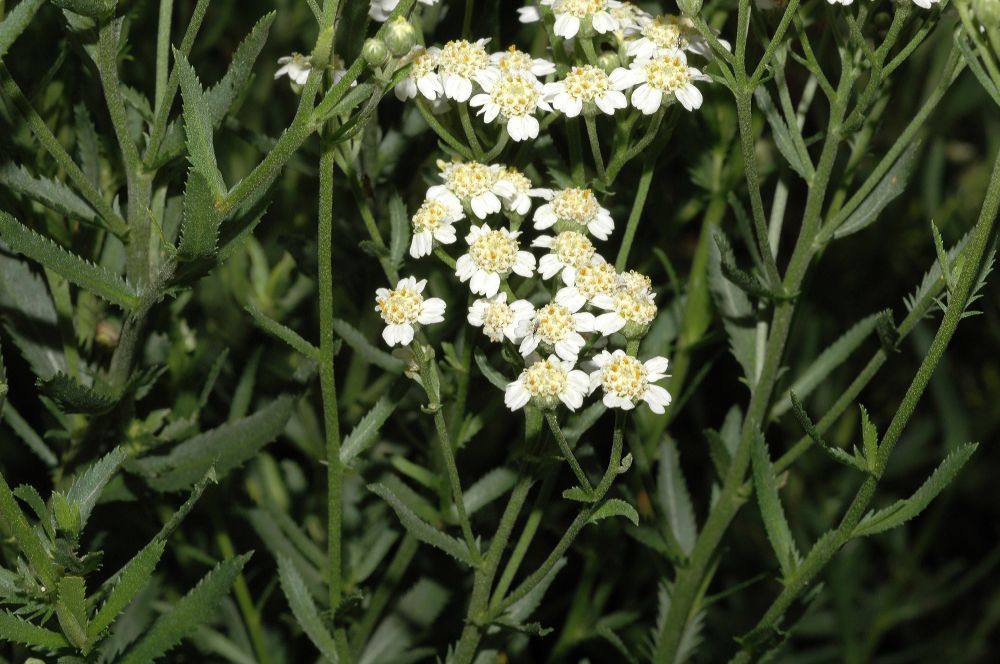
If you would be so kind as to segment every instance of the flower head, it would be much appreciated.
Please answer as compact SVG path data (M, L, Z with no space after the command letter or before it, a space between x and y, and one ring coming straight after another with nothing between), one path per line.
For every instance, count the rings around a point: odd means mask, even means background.
M437 73L437 68L440 51L437 47L428 48L416 47L407 58L411 66L408 76L395 85L394 92L397 98L402 101L416 97L418 93L427 99L433 101L437 100L444 92L440 79Z
M484 92L473 96L470 101L471 106L481 108L478 112L488 124L498 118L505 123L508 135L516 142L538 137L539 123L534 116L539 109L552 111L543 94L543 86L532 74L519 71L513 71L497 74L495 70L481 75L475 78Z
M487 165L476 162L449 162L437 161L444 184L429 188L428 195L444 190L449 191L468 207L477 218L484 219L490 214L494 214L500 211L502 206L501 199L513 195L513 184L500 178L500 167L496 165Z
M468 322L475 327L481 327L485 335L493 342L499 342L506 338L515 343L519 341L527 333L528 325L534 312L533 304L525 300L518 300L508 304L506 293L501 292L491 298L479 298L469 307Z
M275 80L283 76L287 75L291 81L299 85L304 85L307 81L312 69L311 57L298 53L293 53L292 55L279 58L277 62L281 65L274 75Z
M473 80L488 73L489 65L489 57L484 47L489 39L481 39L474 42L463 40L453 40L448 42L441 48L438 58L438 74L446 97L459 102L467 102L471 96L473 89Z
M612 10L621 6L617 0L542 0L542 4L551 6L555 19L553 30L556 35L568 39L572 39L583 29L585 33L591 30L599 34L605 34L619 30L619 21L611 14Z
M433 248L434 241L444 244L453 244L456 240L454 223L464 218L463 208L459 199L449 191L438 189L428 195L411 219L412 235L409 253L414 258L429 255Z
M630 57L641 59L651 59L661 55L672 54L688 48L687 32L682 25L681 20L673 16L657 16L641 26L638 38L628 43L626 51Z
M598 204L596 197L591 189L569 188L553 193L550 201L536 210L533 218L535 230L543 230L561 222L569 229L580 230L584 228L598 239L607 240L614 228L614 224L609 211Z
M614 293L619 284L618 275L613 266L595 253L589 263L576 268L566 279L567 286L559 290L556 294L555 300L564 305L578 309L588 302L592 302L598 295Z
M632 409L641 401L645 401L653 413L662 414L672 398L666 389L653 383L665 378L669 360L662 357L655 357L643 363L620 349L611 353L603 351L591 359L597 369L590 374L590 394L600 387L604 389L603 403L610 408Z
M511 72L529 73L537 78L541 78L555 72L556 68L554 63L541 58L535 58L512 45L506 50L493 53L489 57L489 64L501 74Z
M587 236L576 231L564 231L553 237L545 235L537 237L531 245L546 248L551 251L539 260L539 273L543 279L550 279L557 274L561 273L563 281L568 284L573 281L577 270L590 264L596 253L593 244Z
M652 20L652 16L647 12L631 2L624 1L619 3L619 6L610 8L609 12L614 20L618 22L618 26L616 33L620 39L636 34L640 31L642 25L648 21Z
M590 65L584 65L571 68L563 80L546 84L545 92L554 107L569 117L577 117L582 111L597 109L612 116L617 110L627 108L627 99L621 90L628 88L631 80L625 69L619 68L613 71L610 76L603 69Z
M500 288L501 280L512 272L528 278L533 274L535 266L535 258L530 252L521 250L517 239L520 234L503 228L494 230L484 223L481 227L473 226L465 239L470 249L456 261L456 274L462 282L469 281L471 292L489 297L496 295Z
M647 60L637 60L630 65L629 82L638 86L631 94L631 104L646 115L654 114L662 105L672 103L675 99L686 109L690 111L699 108L703 100L702 94L694 85L694 81L711 79L698 70L688 66L683 52L677 51Z
M589 385L587 374L574 368L573 362L564 361L554 356L550 356L546 359L539 359L522 371L517 380L509 384L505 390L505 404L513 411L523 407L530 402L540 408L549 409L556 407L560 401L573 411L582 405L584 395Z
M597 316L595 320L595 329L606 335L621 331L631 338L639 337L644 334L657 314L657 308L648 278L636 272L630 272L619 277L617 288L612 292L599 294L592 299L592 305L607 312Z
M586 342L581 333L594 332L594 315L557 302L552 302L535 310L526 334L519 347L519 352L526 357L536 350L541 345L546 351L553 351L562 359L575 362Z
M509 166L500 166L497 174L498 182L508 184L511 191L503 198L503 204L505 208L521 215L527 214L530 210L532 203L531 199L546 196L549 190L534 187L530 179L517 169Z
M443 316L446 306L441 298L423 298L422 293L426 285L426 280L417 281L414 277L400 279L395 289L378 288L376 292L376 308L386 325L382 333L382 337L388 345L408 345L413 340L416 324L426 325L443 321Z

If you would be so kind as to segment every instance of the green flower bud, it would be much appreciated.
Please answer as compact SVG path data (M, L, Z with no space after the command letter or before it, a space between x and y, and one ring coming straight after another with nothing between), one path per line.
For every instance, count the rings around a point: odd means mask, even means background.
M384 41L391 54L396 57L401 57L409 53L416 43L416 32L412 25L404 18L400 15L385 27L385 36Z
M370 38L365 41L361 52L363 57L369 66L374 67L380 67L386 63L389 57L389 51L384 41L374 38Z
M617 52L607 51L601 54L598 58L598 66L609 74L617 68L621 66L621 59Z
M678 5L685 16L693 16L698 14L702 7L702 0L678 0Z
M58 7L68 10L87 17L98 19L110 16L114 11L117 4L117 0L52 0L52 3Z
M1000 28L1000 0L972 0L972 4L973 10L979 22L988 29Z

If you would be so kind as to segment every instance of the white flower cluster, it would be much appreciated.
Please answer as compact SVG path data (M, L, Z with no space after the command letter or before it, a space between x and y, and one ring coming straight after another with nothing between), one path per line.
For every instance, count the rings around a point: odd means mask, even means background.
M658 356L643 363L619 349L606 349L618 331L627 339L638 339L646 332L658 312L649 278L634 271L620 273L598 253L593 240L608 240L615 227L609 210L601 206L592 190L583 188L537 189L526 175L509 166L471 162L438 162L441 183L430 187L412 219L411 257L420 258L457 242L456 224L469 216L464 252L454 261L456 277L477 297L468 308L467 321L494 343L510 343L524 359L524 368L505 390L505 402L513 411L530 403L541 408L552 408L561 403L572 410L581 406L585 396L601 388L606 406L630 409L643 400L658 414L670 403L670 395L655 383L666 376L667 360ZM401 280L395 290L378 289L375 305L386 325L382 336L390 346L410 344L416 326L443 321L445 303L437 298L423 299L424 282L411 277ZM523 243L520 226L531 210L534 198L542 200L531 216L534 230L542 232L529 244L546 252L538 259ZM533 296L518 300L508 281L513 274L526 279L518 289ZM585 351L592 351L590 359L583 362L587 372L576 367Z

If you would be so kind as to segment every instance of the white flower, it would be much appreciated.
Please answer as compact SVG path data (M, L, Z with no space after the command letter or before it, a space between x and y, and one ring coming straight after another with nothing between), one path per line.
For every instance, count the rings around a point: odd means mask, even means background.
M515 186L511 181L500 177L501 169L500 165L487 165L476 162L446 162L439 160L437 164L441 170L439 174L444 181L443 185L432 187L427 192L429 197L443 190L451 192L465 205L469 207L474 215L480 219L485 219L488 215L500 212L502 207L502 199L515 195Z
M619 26L616 33L622 38L638 33L642 25L653 18L649 13L630 2L621 2L619 7L613 7L609 10L612 17L618 22Z
M545 235L540 236L533 241L532 246L546 248L551 251L540 259L538 272L545 280L550 279L557 274L561 274L564 283L568 284L573 283L578 269L590 264L596 253L594 246L587 236L575 231L569 230L559 233L556 237Z
M627 44L626 53L631 57L643 60L652 59L660 55L672 54L688 47L687 34L678 18L673 16L658 16L643 24L640 29L640 36Z
M535 311L526 334L519 347L519 352L526 357L536 350L540 344L548 351L553 351L562 359L575 362L586 342L581 333L594 331L594 315L556 302L551 302Z
M494 230L484 223L481 227L473 226L466 238L470 250L456 261L456 274L462 282L470 281L470 288L473 293L491 297L499 291L501 280L512 272L528 278L532 275L535 267L535 258L530 252L520 250L517 239L519 232L513 232L504 228Z
M692 83L697 80L706 81L711 79L694 68L688 66L683 52L676 51L671 54L661 55L649 60L637 60L630 65L629 78L631 83L638 86L631 94L631 104L646 115L654 114L662 105L671 103L675 99L686 109L690 111L700 107L703 100L702 94Z
M397 98L401 101L416 97L418 93L431 101L437 100L444 92L441 82L436 70L441 49L434 47L428 48L416 47L407 58L411 65L408 75L395 86L394 91Z
M481 39L474 42L463 40L453 40L448 42L441 48L438 58L438 74L446 97L459 102L467 102L473 93L473 81L489 74L489 57L484 46L490 39Z
M607 262L599 255L595 254L591 259L590 263L579 267L571 273L566 281L568 285L557 292L555 298L556 302L577 310L600 295L613 293L618 287L619 279L613 265Z
M653 383L665 378L669 360L662 357L654 357L644 363L619 349L611 353L604 350L591 360L598 368L589 375L589 392L593 393L599 386L604 390L603 403L610 408L632 409L641 401L645 401L653 413L662 414L671 401L671 396L666 389Z
M553 30L555 35L568 39L575 37L581 28L591 27L597 34L605 34L619 30L619 24L610 11L621 6L617 0L541 0L541 4L551 6L555 19Z
M511 187L513 192L508 194L503 199L504 207L522 216L529 212L532 204L531 199L544 197L548 195L548 190L534 187L532 182L525 175L515 168L507 166L500 166L497 176L499 181Z
M556 68L555 64L542 58L534 58L512 45L505 51L495 52L489 56L489 64L501 73L510 72L516 72L529 73L538 78L544 77L555 72Z
M517 9L518 19L520 23L527 24L533 23L541 21L541 15L538 7L532 5L528 5Z
M436 188L424 201L411 220L413 230L409 252L412 257L417 258L428 255L432 252L434 240L444 245L456 242L454 223L465 217L461 201L449 191Z
M471 106L480 108L477 115L482 115L485 123L491 123L497 118L506 123L506 130L511 139L517 142L538 137L539 123L534 114L540 109L547 111L552 110L543 95L543 86L532 74L516 71L502 73L492 70L480 73L476 80L484 92L473 96L470 101Z
M311 57L298 53L294 53L290 56L286 56L279 58L277 62L281 66L274 74L275 81L282 76L287 75L291 81L302 86L307 82L309 75L312 70Z
M595 329L605 335L610 335L625 328L625 333L630 336L643 333L656 316L657 309L647 276L635 272L628 272L619 277L618 286L613 292L598 294L591 301L594 306L607 311L595 318Z
M399 0L370 0L369 16L374 20L378 22L385 22L399 4ZM417 0L422 4L429 6L437 4L438 0Z
M584 396L589 386L589 380L585 372L574 369L574 362L562 361L553 355L544 360L539 359L522 371L517 380L509 384L505 390L505 403L512 411L522 408L530 401L539 407L547 409L554 408L560 401L571 410L575 410L582 405Z
M537 208L533 216L534 229L543 230L563 221L571 228L579 230L585 227L594 237L606 241L615 227L609 211L598 204L596 197L591 189L569 188L552 194L549 202Z
M914 4L924 9L930 9L933 5L938 3L940 0L913 0Z
M594 106L610 116L617 110L627 108L628 102L622 91L631 85L631 78L626 70L622 68L615 69L610 76L602 69L589 65L582 65L571 68L563 80L549 83L544 86L546 96L552 102L552 106L569 117L577 117L587 105Z
M469 307L468 322L475 327L482 327L484 334L494 342L499 342L506 338L516 344L527 332L529 323L534 313L534 306L526 300L517 300L507 305L507 294L501 292L491 298L484 298L478 299Z
M382 333L382 337L388 345L407 345L414 339L414 324L426 325L443 321L443 316L446 306L441 298L425 298L421 295L426 285L426 280L417 281L414 277L400 279L395 289L378 288L376 292L376 308L386 325Z

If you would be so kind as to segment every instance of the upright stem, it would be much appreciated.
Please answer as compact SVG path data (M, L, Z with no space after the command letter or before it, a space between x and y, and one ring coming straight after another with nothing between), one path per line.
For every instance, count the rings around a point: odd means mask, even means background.
M585 114L584 119L587 130L589 142L597 173L598 178L603 181L605 178L605 167L596 126L596 120L594 116L589 114Z
M615 262L615 269L620 272L625 269L633 241L652 181L656 160L654 156L644 160L642 173L634 195L633 205L627 222L620 249Z
M555 414L548 410L545 414L545 418L554 436L565 459L569 464L582 488L588 493L592 492L592 486L590 482L582 468L579 464L562 431Z
M154 98L154 113L159 112L166 97L169 72L170 42L173 0L160 0L156 57L155 87Z

